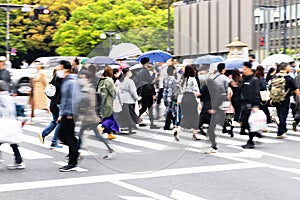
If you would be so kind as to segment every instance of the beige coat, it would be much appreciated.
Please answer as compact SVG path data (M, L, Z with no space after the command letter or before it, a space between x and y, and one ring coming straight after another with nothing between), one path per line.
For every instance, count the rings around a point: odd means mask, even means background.
M30 95L29 103L33 106L34 109L48 109L48 99L44 93L45 87L48 85L46 75L42 72L38 72L36 76L35 77L31 79L31 85L32 91Z

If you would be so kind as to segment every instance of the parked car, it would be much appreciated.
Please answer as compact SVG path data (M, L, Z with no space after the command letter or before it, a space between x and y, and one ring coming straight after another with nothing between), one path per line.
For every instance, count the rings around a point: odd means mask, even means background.
M49 81L51 79L54 67L58 65L61 60L66 60L71 61L75 59L76 57L74 56L53 56L51 57L40 57L30 64L28 68L24 69L8 69L11 73L11 78L13 83L16 87L18 95L27 95L29 94L31 90L30 85L30 80L34 75L36 71L35 62L38 61L42 62L44 67L44 71ZM86 57L77 57L79 61Z

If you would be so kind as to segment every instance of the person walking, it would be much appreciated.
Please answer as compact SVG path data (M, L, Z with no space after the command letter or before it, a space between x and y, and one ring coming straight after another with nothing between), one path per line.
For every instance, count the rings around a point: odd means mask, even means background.
M136 86L131 78L132 74L129 68L129 67L122 69L122 73L120 79L119 77L119 82L117 82L116 87L118 87L121 94L122 102L123 103L122 107L122 111L119 113L117 113L117 119L118 123L122 128L127 127L130 135L136 133L131 130L136 129L136 124L138 124L138 117L136 113L135 112L135 102L140 100L142 98L138 96L136 89Z
M2 80L0 80L0 116L1 118L6 116L6 115L15 117L16 115L15 106L11 97L8 91L8 87L6 82ZM24 163L18 147L18 144L14 143L16 144L10 144L11 147L13 151L15 159L15 161L13 164L7 165L7 169L12 169L10 170L19 169L25 169L26 167ZM1 141L0 144L1 146Z
M181 130L181 128L193 129L193 134L192 138L195 140L201 140L197 137L199 121L198 104L199 104L198 100L198 96L200 96L200 92L199 87L197 81L195 77L196 73L193 66L189 65L187 65L184 70L182 86L182 90L183 94L181 102L182 117L180 123L180 125L176 128L178 129L174 129L174 136L177 141L179 141L179 134Z
M242 79L240 72L238 69L234 69L232 72L232 79L229 84L229 89L230 87L231 92L228 92L228 99L231 103L234 109L234 116L233 121L231 127L231 132L233 135L233 131L234 125L240 122L239 119L240 119L242 100L241 92L240 90ZM245 132L242 128L240 134L245 134Z
M227 76L224 75L226 71L226 68L224 63L219 63L217 67L217 72L210 76L208 80L207 79L207 84L209 91L211 99L211 110L208 111L211 115L211 119L210 124L208 130L208 134L211 145L210 149L206 152L204 153L216 153L218 149L216 141L216 137L215 130L216 126L219 125L223 127L225 121L225 117L226 117L224 109L221 109L222 104L227 101L227 93L229 84L229 80Z
M98 83L97 92L101 93L102 99L101 117L103 118L102 121L102 127L97 129L101 132L99 133L102 134L103 132L108 134L108 138L109 140L116 139L116 136L113 134L120 132L119 130L119 126L114 112L113 111L113 99L115 95L115 85L112 78L113 76L113 71L111 67L108 66L104 68L104 71Z
M81 121L81 126L78 135L79 140L78 141L78 150L76 151L79 151L82 142L82 138L84 131L89 129L93 131L95 135L100 141L104 143L108 150L108 153L102 158L106 159L109 159L115 156L116 154L102 135L103 134L99 134L97 127L99 123L99 119L96 113L96 109L95 108L96 104L96 100L95 89L91 81L91 76L89 72L85 71L86 72L82 72L79 76L79 81L81 88L81 101L79 106L79 110Z
M48 105L48 101L46 96L44 93L44 91L48 83L47 82L46 74L43 71L43 63L39 61L38 60L35 64L37 71L37 72L34 76L30 81L31 87L31 91L30 95L29 100L31 107L31 122L27 122L29 123L33 123L33 121L32 121L35 116L35 109L38 109L45 110L49 113Z
M6 57L2 56L0 56L0 80L2 80L7 84L8 92L14 96L18 95L17 94L16 89L13 83L12 82L10 73L5 67Z
M150 121L150 129L156 129L160 128L155 125L154 126L153 107L153 97L154 99L156 94L155 90L154 83L156 79L156 75L157 73L155 69L151 67L150 68L149 58L145 57L140 61L143 66L138 75L138 82L137 89L138 95L142 97L141 101L140 99L141 104L141 108L139 111L139 119L142 115L142 114L148 110L149 117ZM139 125L142 126L142 124Z
M76 170L78 155L79 157L78 148L78 141L75 135L75 121L77 117L78 113L78 108L80 101L80 86L77 81L78 77L77 74L71 74L72 67L70 62L62 60L60 63L62 66L63 75L64 79L61 88L61 97L59 115L57 123L60 123L60 127L59 138L63 143L69 147L69 159L67 165L58 169L62 172L66 172Z
M54 136L52 137L52 141L50 147L51 148L62 148L62 146L58 144L58 136L60 129L60 124L57 124L57 120L59 116L59 107L61 95L61 88L62 82L64 75L62 70L63 70L61 65L57 65L59 66L56 66L53 72L53 76L52 79L49 84L52 84L56 89L55 93L53 96L49 97L50 99L50 104L49 108L52 115L52 120L49 124L38 136L40 141L44 144L45 140L46 135L47 137L55 128Z
M277 139L282 139L286 138L287 128L286 120L288 115L290 103L290 97L293 93L294 92L298 97L299 99L300 95L300 91L296 86L295 81L292 77L287 74L292 71L291 66L287 63L280 63L279 66L279 73L277 73L273 79L271 84L270 95L271 99L270 104L275 106L277 111L277 113L279 120L277 135ZM276 83L280 83L281 84L276 84Z
M180 89L175 77L176 70L174 66L170 65L167 69L167 77L163 79L163 94L162 94L165 106L165 117L166 117L164 126L164 130L172 130L170 127L170 126L173 121L173 128L177 126L179 124L176 124L176 111L177 95L176 93L181 91L175 91Z
M198 130L199 128L199 133L200 133L205 136L207 135L204 131L202 127L204 124L208 124L209 126L211 119L211 115L209 112L210 109L211 111L211 100L209 91L207 85L207 80L209 76L208 72L208 68L206 69L200 69L198 77L200 82L200 99L202 104L201 113L200 111Z
M241 85L242 105L240 118L241 124L242 122L241 127L243 130L248 130L249 132L249 139L246 144L242 146L245 149L251 149L255 148L255 145L253 140L254 136L261 136L256 132L252 132L250 129L249 123L248 123L251 112L255 112L259 110L260 102L260 88L261 90L260 84L261 84L257 77L255 77L252 69L252 65L249 61L244 63L243 72L243 77Z
M267 83L265 77L264 79L264 75L265 75L263 66L259 65L260 66L257 66L254 76L258 78L260 82L260 91L266 91L267 89ZM270 114L268 107L268 103L270 102L266 101L262 101L261 99L260 108L265 114L267 118L267 123L272 123L271 117Z

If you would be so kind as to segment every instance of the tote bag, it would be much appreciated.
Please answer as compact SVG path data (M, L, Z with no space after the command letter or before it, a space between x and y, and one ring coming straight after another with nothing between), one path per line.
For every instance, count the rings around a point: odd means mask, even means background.
M23 141L22 136L23 131L21 122L12 117L4 117L0 118L0 131L1 129L0 136L0 143L8 143L12 144L19 143Z

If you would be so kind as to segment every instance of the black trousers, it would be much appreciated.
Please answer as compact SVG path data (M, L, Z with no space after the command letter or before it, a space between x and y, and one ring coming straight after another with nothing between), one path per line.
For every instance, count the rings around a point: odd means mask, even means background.
M250 127L248 122L251 112L251 104L245 103L242 104L241 113L241 119L240 119L242 123L241 128L245 130L249 130L249 138L248 143L253 143L253 139L256 134L257 134L256 132L252 132L250 131Z
M14 153L15 159L15 163L19 164L22 163L23 160L21 156L20 152L18 148L18 144L10 144L11 147ZM1 147L1 142L0 145Z
M78 147L78 142L75 136L75 122L73 118L68 118L65 116L63 116L61 122L59 137L59 138L63 143L69 147L69 160L68 164L71 165L77 165L77 160L79 155L77 145Z
M152 108L153 102L153 96L148 96L142 95L141 104L142 107L141 108L139 111L139 117L141 117L141 116L145 111L146 113L147 108L149 111L149 118L151 122L152 125L153 121L153 106Z

